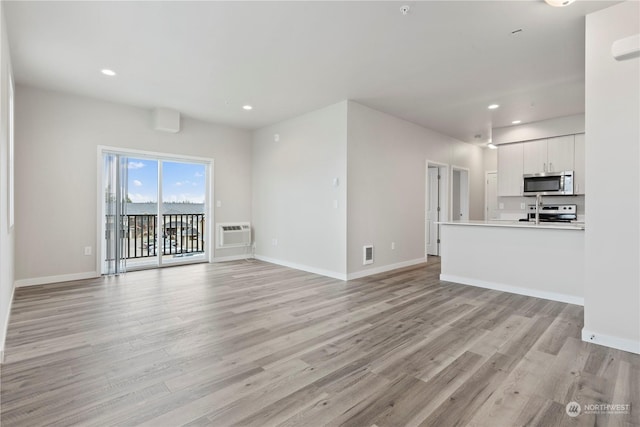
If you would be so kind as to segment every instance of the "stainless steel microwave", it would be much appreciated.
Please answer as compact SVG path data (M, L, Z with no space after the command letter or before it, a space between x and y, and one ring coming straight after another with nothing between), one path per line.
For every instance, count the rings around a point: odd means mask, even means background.
M564 171L560 172L549 172L523 175L523 195L528 196L545 195L543 196L554 195L574 195L574 188L573 181L574 171Z

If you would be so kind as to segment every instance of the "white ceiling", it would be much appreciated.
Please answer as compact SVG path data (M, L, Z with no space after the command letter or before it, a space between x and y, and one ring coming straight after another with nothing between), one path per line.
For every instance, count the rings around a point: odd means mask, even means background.
M350 99L467 142L487 142L491 128L507 126L517 119L527 122L584 112L584 15L618 2L580 0L566 8L552 8L541 0L527 1L476 1L228 2L56 2L4 1L15 78L18 83L63 91L146 108L160 107L173 108L188 116L252 130L347 99ZM109 67L118 73L114 79L103 76L99 71ZM495 102L502 106L491 113L486 107ZM409 4L410 12L404 17L399 7ZM247 113L240 106L250 103L255 108Z

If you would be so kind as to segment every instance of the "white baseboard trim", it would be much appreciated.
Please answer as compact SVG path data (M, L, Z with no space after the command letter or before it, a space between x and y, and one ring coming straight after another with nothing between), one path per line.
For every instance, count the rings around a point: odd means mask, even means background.
M94 272L87 272L70 274L53 276L47 276L28 279L21 279L15 281L15 288L19 287L34 286L38 285L55 283L64 282L87 279L96 278L100 276L99 272L92 271Z
M640 341L636 341L618 337L597 333L584 328L582 330L582 339L583 341L620 350L626 351L631 353L640 354Z
M5 346L9 323L10 321L10 315L15 293L15 284L12 289L11 296L9 302L8 309L4 324L2 327L2 336L0 336L0 364L4 364L5 352Z
M440 274L440 280L445 281L458 283L505 292L533 297L584 306L584 298L575 296L547 291L543 291L527 288L519 287L469 278L444 274Z
M416 259L382 266L368 269L353 273L347 274L348 280L352 280L361 278L390 271L398 269L412 266L428 262L426 257Z
M346 274L304 265L281 260L263 256L261 255L255 255L255 259L295 269L312 273L340 280L347 281L347 276Z
M240 260L253 259L252 255L248 256L244 255L230 255L232 256L214 257L213 262L215 263L219 262L236 261Z

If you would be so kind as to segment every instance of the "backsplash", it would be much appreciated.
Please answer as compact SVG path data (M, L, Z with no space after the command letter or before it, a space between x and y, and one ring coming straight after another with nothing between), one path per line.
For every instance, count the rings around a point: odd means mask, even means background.
M498 200L500 216L500 220L518 220L526 217L526 205L535 204L536 197L499 197ZM580 195L578 196L547 196L542 198L543 204L573 204L577 205L577 214L579 222L585 222L585 195ZM525 206L525 209L521 209L521 205L523 202Z

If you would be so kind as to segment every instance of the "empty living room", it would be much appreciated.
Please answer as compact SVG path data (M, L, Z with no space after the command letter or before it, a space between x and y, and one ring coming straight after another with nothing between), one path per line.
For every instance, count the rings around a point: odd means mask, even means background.
M2 0L0 14L0 426L18 426L640 426L640 59L640 1L534 0L512 1L20 1Z

